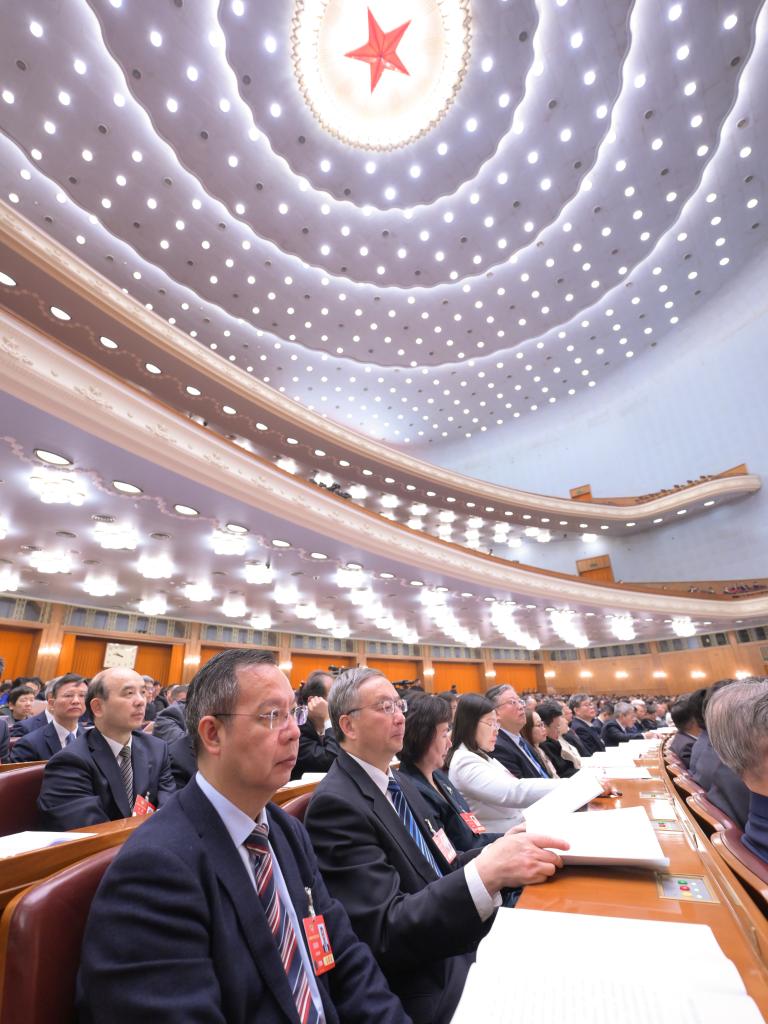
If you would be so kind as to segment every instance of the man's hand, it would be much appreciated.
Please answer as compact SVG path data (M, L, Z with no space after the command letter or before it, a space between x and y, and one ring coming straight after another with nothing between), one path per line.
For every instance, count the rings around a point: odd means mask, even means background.
M327 700L318 696L314 696L309 698L307 705L308 709L308 718L319 735L323 733L325 726L325 722L328 716L328 707Z
M563 866L561 858L551 849L566 850L570 847L565 841L552 837L526 833L506 834L482 850L474 862L486 889L491 893L499 892L503 888L513 888L519 886L544 882Z

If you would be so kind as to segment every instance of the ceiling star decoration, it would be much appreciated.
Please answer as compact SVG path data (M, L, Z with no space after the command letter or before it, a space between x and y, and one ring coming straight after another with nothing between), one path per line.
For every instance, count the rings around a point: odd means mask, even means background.
M382 30L371 10L368 7L368 21L369 37L367 42L362 46L344 55L370 65L370 89L373 94L385 70L398 71L406 75L410 74L396 53L397 48L405 32L411 24L410 20L388 32Z

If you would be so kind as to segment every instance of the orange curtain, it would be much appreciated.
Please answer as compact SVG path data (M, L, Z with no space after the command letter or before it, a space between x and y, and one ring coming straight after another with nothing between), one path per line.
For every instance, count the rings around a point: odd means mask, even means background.
M367 666L378 671L391 682L398 682L402 680L413 681L421 678L421 667L419 662L389 659L367 658Z
M435 692L449 690L454 683L459 692L483 692L486 687L483 666L479 663L445 662L433 662L434 673L433 682L433 688Z
M170 645L152 644L139 644L135 665L135 670L142 675L148 675L164 685L168 683L172 649Z
M304 682L311 673L318 670L328 672L331 665L343 668L355 667L357 661L354 657L338 655L332 652L319 654L307 654L291 653L292 668L287 674L291 682L292 688L297 689Z
M104 665L106 639L77 636L75 640L71 666L63 670L79 674L87 678L91 677L100 671Z
M496 672L495 678L489 681L489 685L505 684L513 686L519 693L531 691L536 692L540 685L537 669L535 665L495 663L494 668Z
M20 630L0 627L0 655L5 661L5 667L0 679L11 680L16 677L30 675L34 662L40 634L38 630Z

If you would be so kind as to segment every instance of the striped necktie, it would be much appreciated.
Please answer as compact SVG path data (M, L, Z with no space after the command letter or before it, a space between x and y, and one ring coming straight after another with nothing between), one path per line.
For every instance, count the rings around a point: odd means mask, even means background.
M531 747L521 735L520 740L520 746L527 757L540 776L546 778L548 777L546 771L543 769Z
M399 783L391 776L388 781L388 791L391 796L393 805L398 815L405 826L409 834L422 854L427 860L435 872L439 877L443 874L431 852L423 835L419 829L410 808L407 803Z
M127 743L121 750L119 756L119 765L123 783L127 794L129 805L132 810L134 795L133 789L134 785L133 772L131 760L131 747Z
M268 825L256 824L244 844L249 853L254 873L258 895L261 901L289 983L301 1024L317 1024L320 1018L311 997L307 974L297 945L298 940L290 918L283 907L275 885L271 852L268 843Z

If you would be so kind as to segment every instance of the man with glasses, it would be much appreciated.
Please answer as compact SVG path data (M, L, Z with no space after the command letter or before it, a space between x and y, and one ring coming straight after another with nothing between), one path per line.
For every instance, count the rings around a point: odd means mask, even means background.
M312 797L305 820L329 891L343 902L358 935L370 945L390 984L415 1024L443 1024L452 1018L477 946L501 900L500 889L547 879L560 863L559 857L543 847L565 848L561 841L524 834L504 836L481 849L458 854L433 819L413 782L389 767L403 743L406 707L393 685L376 670L362 668L345 671L336 680L329 694L329 715L342 751Z
M515 690L505 683L489 688L485 696L494 703L500 727L495 747L492 756L502 764L512 774L521 779L548 779L549 777L529 745L521 735L521 731L526 721L525 702L519 699Z
M596 710L593 698L589 694L580 693L572 696L569 701L569 706L573 713L571 728L579 743L584 750L585 756L590 756L595 753L606 749L606 745L601 736L604 727L599 721L597 726L593 726L596 714Z
M78 984L79 1020L85 1024L126 1024L143 1018L168 1024L204 1021L214 1024L370 1024L409 1024L401 1005L389 990L368 948L355 936L343 907L328 895L306 834L299 822L268 802L276 790L288 781L298 753L299 725L305 720L306 708L296 708L290 684L270 653L246 649L221 652L199 670L190 688L186 710L188 726L197 748L198 769L193 781L129 838L107 873L91 907L84 940ZM163 866L161 871L147 871L147 864Z

